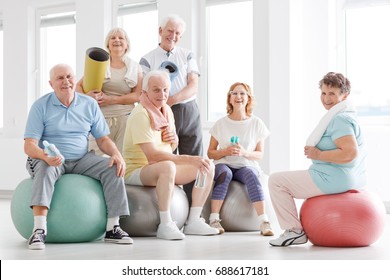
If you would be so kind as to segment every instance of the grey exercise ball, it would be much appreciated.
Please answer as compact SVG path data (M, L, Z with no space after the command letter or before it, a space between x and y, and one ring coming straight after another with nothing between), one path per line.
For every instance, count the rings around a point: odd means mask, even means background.
M154 187L147 187L126 185L126 190L129 204L130 216L120 219L120 225L122 229L129 233L130 236L156 236L157 228L160 222L156 191ZM170 210L172 218L177 224L179 228L183 227L186 221L189 211L189 204L185 193L181 187L175 186L171 203L171 208Z
M260 231L260 224L258 220L257 214L251 202L245 185L237 181L232 181L229 186L228 191L220 212L221 224L225 231ZM264 191L265 199L265 212L268 216L270 220L272 228L278 228L277 223L276 216L272 207L270 197L269 199L268 184L268 176L263 175L260 179ZM211 193L203 210L202 215L208 223L211 210Z

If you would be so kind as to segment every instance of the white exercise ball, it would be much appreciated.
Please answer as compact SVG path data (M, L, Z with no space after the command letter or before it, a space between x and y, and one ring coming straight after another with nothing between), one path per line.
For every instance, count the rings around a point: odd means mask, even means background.
M153 187L136 186L126 185L126 189L130 213L130 216L120 219L120 225L122 229L129 233L130 236L156 236L158 226L160 222L159 211L158 207L156 189ZM176 223L179 228L183 227L186 221L189 211L189 204L184 190L180 186L175 186L171 203L170 211L172 218Z
M260 231L260 225L257 214L250 200L246 186L239 182L233 180L229 186L228 191L220 212L221 224L225 231ZM277 222L275 213L273 209L268 189L268 176L264 174L259 178L264 191L265 201L265 212L268 216L273 229L279 228ZM211 193L207 200L204 208L201 215L208 221L211 210Z

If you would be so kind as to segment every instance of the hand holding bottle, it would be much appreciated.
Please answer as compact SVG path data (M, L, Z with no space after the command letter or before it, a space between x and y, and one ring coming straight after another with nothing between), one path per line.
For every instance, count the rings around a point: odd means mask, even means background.
M232 136L230 139L230 146L229 146L225 149L227 150L226 155L229 156L238 156L240 155L241 147L239 143L239 137L237 136Z
M61 162L64 163L65 161L65 159L59 151L54 144L50 144L47 140L43 141L44 149L45 153L49 155L51 157L61 157Z

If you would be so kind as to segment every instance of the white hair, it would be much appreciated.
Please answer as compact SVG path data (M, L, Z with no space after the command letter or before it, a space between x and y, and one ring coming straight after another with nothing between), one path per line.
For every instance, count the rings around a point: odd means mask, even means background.
M74 75L74 71L73 71L72 67L67 64L63 63L60 63L55 65L50 69L49 73L50 79L51 80L53 79L56 72L58 68L66 68L70 70L72 75Z
M169 83L169 85L171 84L170 77L168 71L164 70L153 70L149 72L148 72L143 79L142 86L142 90L147 91L148 89L149 83L149 79L152 77L162 77L166 79Z
M182 28L182 32L183 34L186 29L186 24L184 20L179 16L175 14L171 14L163 18L160 23L160 27L163 28L167 25L168 22L171 22L179 24Z
M109 44L110 38L114 35L118 34L122 34L124 37L124 38L128 45L126 51L125 49L125 53L126 55L129 51L130 53L130 40L126 31L122 28L117 27L112 29L107 33L105 40L105 46L108 51L109 49Z

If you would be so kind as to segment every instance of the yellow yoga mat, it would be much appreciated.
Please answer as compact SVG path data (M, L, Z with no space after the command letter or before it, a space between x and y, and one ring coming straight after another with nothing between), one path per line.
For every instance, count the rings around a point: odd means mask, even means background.
M86 93L92 90L101 90L102 88L106 70L109 63L109 53L101 48L94 47L87 49L86 53L85 64L84 68L83 89L85 93Z

